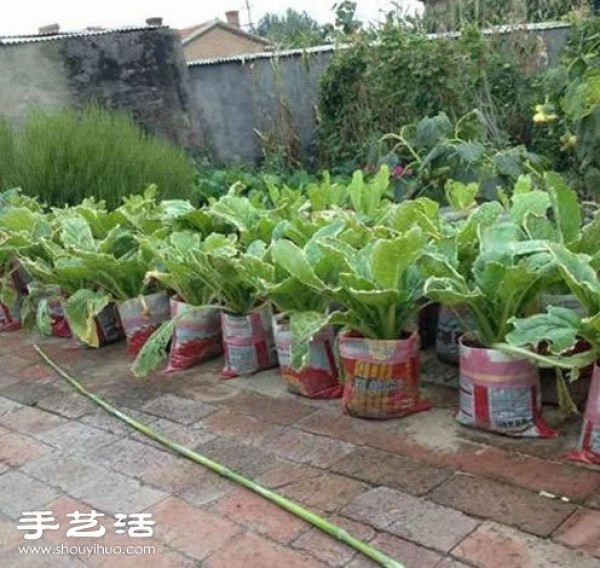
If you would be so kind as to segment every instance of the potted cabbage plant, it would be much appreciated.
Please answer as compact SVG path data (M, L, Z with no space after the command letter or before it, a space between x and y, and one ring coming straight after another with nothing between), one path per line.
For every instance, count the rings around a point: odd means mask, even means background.
M305 258L310 258L315 274L322 279L327 277L327 273L336 267L328 260L316 244L324 235L334 236L344 229L343 224L335 223L316 231L301 249L290 240L286 239L279 239L273 242L270 248L271 261L274 267L272 281L258 280L257 285L276 308L277 312L273 318L273 326L279 364L282 376L289 391L310 398L328 399L342 397L343 388L340 382L335 353L335 332L333 326L325 326L308 340L308 353L300 368L295 368L292 364L293 353L298 340L297 327L302 325L305 314L318 313L327 314L330 309L330 298L326 295L315 293L313 289L293 274L293 259L300 249Z
M51 233L51 226L37 201L22 195L18 189L0 192L0 331L14 331L21 328L22 320L22 311L31 278L24 268L19 257L33 257L44 252L38 242L42 238Z
M147 291L155 291L144 280L151 259L139 248L130 228L115 224L98 238L94 235L93 224L83 215L66 209L63 213L56 212L57 235L43 240L45 257L23 258L24 264L35 280L31 296L31 305L35 310L37 322L42 331L57 333L56 328L60 326L64 336L69 330L85 345L95 347L122 339L125 332L130 354L136 354L147 338L168 316L168 297L164 291L144 296ZM47 293L54 290L54 296Z
M542 241L528 240L517 223L499 216L494 223L470 233L475 256L467 262L460 263L456 253L456 247L439 247L437 252L428 253L424 261L429 277L425 285L425 295L431 300L450 306L467 306L471 322L465 322L468 332L461 337L459 365L460 379L460 409L457 415L458 422L464 425L517 437L551 437L556 434L543 420L539 398L540 387L538 370L527 357L499 350L496 345L504 342L511 329L512 318L525 315L528 307L545 286L553 265L551 257Z
M229 247L231 243L224 235L212 234L204 241L199 233L188 231L179 231L171 234L167 239L147 238L142 241L142 247L152 252L157 269L147 272L147 279L158 281L166 288L174 292L170 302L171 311L170 319L154 332L139 353L132 368L134 375L141 377L155 370L163 359L168 358L167 372L187 369L205 360L220 354L223 350L221 332L220 310L215 301L216 297L214 287L207 284L207 280L210 276L206 258L207 251L215 251L220 247Z
M221 374L225 378L250 375L262 370L274 367L277 360L272 325L272 307L260 293L255 284L257 278L271 279L272 266L265 260L267 245L258 239L243 247L235 234L225 235L214 233L207 236L201 247L191 251L195 273L207 290L210 290L220 311L225 364Z
M310 340L328 325L342 326L339 338L339 352L344 377L343 408L346 413L364 418L393 418L425 410L431 407L421 396L419 384L419 339L415 324L423 289L423 277L417 264L428 242L427 235L417 226L401 234L391 228L379 227L368 229L364 226L354 225L336 236L324 236L313 244L321 250L323 266L314 270L310 251L301 249L292 243L286 245L285 263L288 273L317 294L327 297L336 310L328 314L321 312L304 312L294 322L294 345L292 351L292 366L300 368L307 358Z
M526 357L538 364L571 371L571 379L576 380L581 369L593 364L593 372L578 450L570 453L569 458L586 463L600 464L600 415L598 411L600 404L600 303L600 282L593 258L588 255L574 253L563 245L549 242L547 247L563 278L565 283L588 315L582 315L580 310L562 306L552 306L544 313L537 314L524 318L512 318L513 329L506 337L506 344L502 345L503 349L516 355ZM583 339L589 348L582 352L577 348Z

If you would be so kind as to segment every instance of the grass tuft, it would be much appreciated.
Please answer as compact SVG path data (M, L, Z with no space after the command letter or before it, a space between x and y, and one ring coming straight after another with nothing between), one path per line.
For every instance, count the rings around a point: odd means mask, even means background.
M56 206L78 203L90 196L106 200L108 207L117 207L125 196L140 192L150 184L158 185L161 198L188 198L194 186L194 170L184 150L166 141L147 134L127 114L110 111L93 104L80 112L69 109L50 112L38 110L30 112L23 129L13 135L5 122L0 120L0 183L4 187L21 186L26 194L39 197L40 201Z

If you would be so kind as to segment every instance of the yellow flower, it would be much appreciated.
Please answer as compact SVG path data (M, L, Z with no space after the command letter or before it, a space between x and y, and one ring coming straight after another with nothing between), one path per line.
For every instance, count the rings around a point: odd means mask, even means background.
M559 139L562 143L562 147L560 148L563 150L567 150L571 149L575 147L577 143L577 137L571 133L566 133Z
M545 124L549 123L554 122L559 118L555 111L556 110L554 105L548 102L544 104L539 104L535 106L535 114L532 121L536 124Z
M545 112L537 112L532 119L535 124L546 124L554 122L559 118L557 114L553 113L548 114Z

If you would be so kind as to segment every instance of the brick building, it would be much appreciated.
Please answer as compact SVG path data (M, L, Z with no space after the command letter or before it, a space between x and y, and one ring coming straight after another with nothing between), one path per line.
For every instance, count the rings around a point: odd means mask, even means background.
M236 55L263 52L267 49L269 44L268 40L244 31L240 26L239 15L237 11L226 12L227 23L216 19L188 28L179 31L181 36L185 55L187 61L232 56Z

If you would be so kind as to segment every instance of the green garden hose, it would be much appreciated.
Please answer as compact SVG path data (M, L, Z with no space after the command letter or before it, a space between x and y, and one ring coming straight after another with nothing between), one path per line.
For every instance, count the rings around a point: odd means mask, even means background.
M343 529L296 503L268 489L232 470L176 442L172 441L122 412L104 400L99 396L89 391L81 384L62 369L35 344L34 349L44 360L51 367L77 390L109 413L125 422L146 436L165 446L176 453L189 459L234 482L239 484L256 493L350 547L358 551L373 561L387 568L405 568L404 566L367 543L352 536Z

